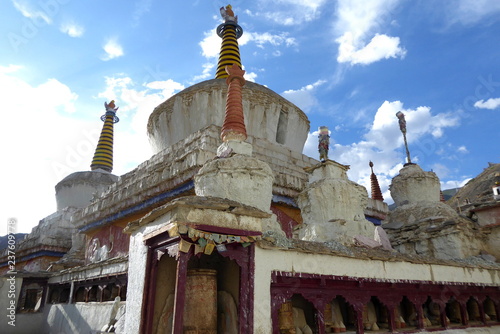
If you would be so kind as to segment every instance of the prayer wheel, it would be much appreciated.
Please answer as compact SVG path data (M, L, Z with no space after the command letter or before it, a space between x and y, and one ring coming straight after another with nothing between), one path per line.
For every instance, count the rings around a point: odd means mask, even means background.
M329 330L334 331L334 325L332 311L332 307L331 303L327 303L325 306L324 317L325 329Z
M472 299L471 298L467 304L467 309L470 321L479 321L481 320L481 316L479 306L477 301Z
M496 320L497 318L496 310L495 309L495 305L491 299L486 299L484 303L484 308L485 314L489 316L490 318L490 320Z
M202 269L194 269L188 271L187 275L185 295L184 322L184 334L217 334L217 274L216 270Z
M293 313L293 308L292 303L291 301L287 301L280 306L278 317L280 333L283 334L296 334L295 326L294 322Z
M462 322L461 316L460 305L457 301L452 301L447 304L448 317L450 320L450 322L461 324Z

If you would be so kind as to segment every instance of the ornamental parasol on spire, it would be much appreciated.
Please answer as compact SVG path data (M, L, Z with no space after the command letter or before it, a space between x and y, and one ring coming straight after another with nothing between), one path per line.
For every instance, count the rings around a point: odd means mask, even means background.
M396 114L397 117L399 122L399 126L401 131L403 135L404 141L407 157L407 161L408 161L405 165L405 166L411 164L412 164L409 151L408 146L406 135L407 130L406 127L406 122L404 113L400 111L399 110Z

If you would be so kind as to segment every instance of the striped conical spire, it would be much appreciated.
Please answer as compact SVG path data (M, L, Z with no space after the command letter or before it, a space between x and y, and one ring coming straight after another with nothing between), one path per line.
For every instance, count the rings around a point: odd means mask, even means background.
M370 175L371 183L371 198L375 200L378 200L383 201L384 199L381 192L377 177L373 171L373 167L374 165L372 161L371 162L370 160L369 165L371 169L371 177Z
M114 100L113 99L109 104L105 102L106 113L100 117L104 124L99 139L95 153L91 165L91 170L101 169L111 173L113 166L113 124L118 122L119 118L115 115L119 107L115 107Z
M222 38L222 42L216 74L216 79L222 78L226 78L228 75L225 69L228 66L235 64L242 68L238 43L237 40L243 33L243 29L237 24L237 16L234 15L231 5L226 6L226 8L220 7L221 14L225 22L219 25L216 30L218 36Z

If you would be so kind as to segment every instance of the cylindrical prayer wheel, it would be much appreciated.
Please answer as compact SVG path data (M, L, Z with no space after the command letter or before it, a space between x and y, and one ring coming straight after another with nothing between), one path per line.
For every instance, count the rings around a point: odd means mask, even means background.
M327 303L325 306L324 317L324 322L327 323L333 323L332 307L331 303Z
M495 309L495 305L491 299L486 299L484 303L484 310L485 314L489 316L491 320L496 320L497 318L496 310Z
M469 300L469 302L467 304L467 309L470 321L477 321L481 320L481 316L479 306L477 301L475 300Z
M278 316L280 333L283 334L294 334L296 333L294 321L293 316L293 308L292 303L291 301L287 301L281 305Z
M184 315L184 334L217 334L217 274L216 270L204 269L194 269L188 271L186 285Z

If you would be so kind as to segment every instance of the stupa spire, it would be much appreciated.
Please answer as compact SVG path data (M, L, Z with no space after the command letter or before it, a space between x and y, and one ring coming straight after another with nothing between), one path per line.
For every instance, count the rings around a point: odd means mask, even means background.
M374 163L370 160L369 165L371 169L371 173L370 177L371 183L371 198L375 200L379 200L382 201L384 200L378 181L377 177L373 170Z
M244 117L242 101L242 87L245 83L245 79L243 77L245 71L240 68L236 63L231 66L226 66L225 70L228 74L226 81L228 88L224 121L221 130L221 139L225 142L232 140L245 141L247 137L246 129L244 121Z
M406 152L407 158L407 162L404 166L413 164L411 161L410 154L407 141L406 134L407 131L406 126L406 122L404 113L400 111L399 110L396 114L399 123L400 129L403 135Z
M104 123L99 139L93 159L91 165L91 170L101 169L111 173L113 168L113 124L118 122L120 119L116 116L116 112L119 108L115 106L114 100L111 100L109 104L106 102L104 103L106 111L106 113L100 117Z
M238 43L237 40L243 33L243 29L237 23L238 18L234 14L234 13L230 4L225 7L220 8L221 15L225 22L219 25L216 30L218 36L222 38L222 42L216 74L216 79L222 78L226 78L228 75L225 68L234 64L242 68Z

